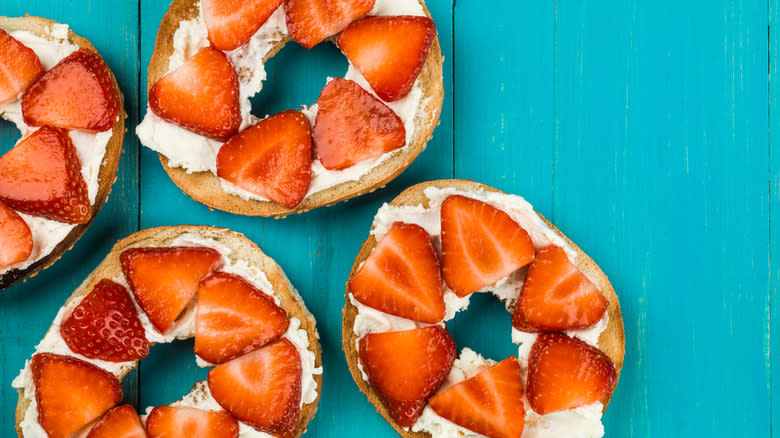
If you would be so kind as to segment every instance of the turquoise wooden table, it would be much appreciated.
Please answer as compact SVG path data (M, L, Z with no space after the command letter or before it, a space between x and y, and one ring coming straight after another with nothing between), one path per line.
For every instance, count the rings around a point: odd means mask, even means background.
M53 267L0 295L0 436L13 436L15 392L10 385L64 301L118 239L142 228L160 225L201 224L225 226L245 233L281 264L317 318L325 356L324 394L307 436L396 436L352 383L339 343L344 286L350 267L377 208L411 184L430 179L450 177L474 179L526 197L600 264L620 295L626 329L626 360L618 389L604 420L608 437L780 437L780 389L780 367L770 354L780 337L780 271L780 92L777 79L780 50L778 0L528 1L428 0L445 56L445 99L442 121L426 151L402 176L376 193L332 207L281 220L240 217L210 210L184 196L166 177L154 153L140 147L132 131L146 106L145 71L167 0L1 0L0 15L40 15L71 24L74 31L92 40L116 73L126 98L128 132L118 178L109 200L85 236ZM308 52L291 43L269 63L269 81L253 103L255 114L271 113L315 101L326 77L342 75L347 63L332 44ZM125 382L128 400L138 407L174 402L207 372L196 367L191 341L158 347ZM497 359L515 352L509 337L509 316L495 300L481 297L454 324L455 341ZM0 150L11 148L19 135L9 122L0 122Z

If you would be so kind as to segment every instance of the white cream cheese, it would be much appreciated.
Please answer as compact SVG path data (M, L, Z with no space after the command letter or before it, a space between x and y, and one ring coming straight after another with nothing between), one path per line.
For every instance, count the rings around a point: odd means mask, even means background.
M379 241L396 221L417 224L426 230L431 236L437 251L441 252L441 205L447 197L457 194L483 201L505 212L528 232L536 249L554 244L563 248L570 260L576 261L577 252L545 223L528 202L520 196L488 191L464 191L453 188L439 188L431 186L425 189L424 193L428 200L428 207L382 205L374 218L371 234ZM526 400L526 422L523 438L558 438L562 437L599 438L604 434L601 418L603 406L600 402L578 408L541 416L533 412ZM352 329L358 339L369 333L406 330L425 325L410 320L387 314L359 303L350 293L349 300L358 309ZM435 438L470 438L483 436L457 425L436 414L430 406L426 406L421 416L410 430L428 432ZM468 348L464 348L440 391L456 383L471 377L495 362L484 358ZM483 290L493 293L510 308L519 295L527 268L522 268ZM511 328L512 342L518 345L518 360L525 381L530 350L538 335ZM576 337L591 345L596 346L600 335L606 328L609 320L606 312L604 317L593 326L583 330L573 330L565 332L570 336ZM469 303L469 296L459 298L445 285L444 293L446 309L445 322L453 318L457 312L465 309ZM369 381L367 376L358 362L363 379Z
M222 254L222 265L220 271L239 275L273 298L277 306L280 302L274 293L273 287L263 271L245 261L231 257L231 249L214 240L194 234L185 234L174 240L169 246L194 246L214 248ZM36 346L35 353L52 353L75 357L93 364L119 377L123 376L136 365L136 361L118 362L110 362L97 359L90 359L75 353L68 347L60 333L61 323L85 297L81 296L74 299L66 306L60 308L50 328L40 343ZM313 375L321 375L323 371L322 367L316 367L316 356L310 345L308 334L301 326L300 319L292 317L287 331L284 335L296 348L300 355L302 371L300 407L314 402L318 396L317 383ZM195 336L195 300L191 302L181 316L165 334L160 333L153 325L145 313L136 302L123 275L112 279L126 288L131 299L135 305L139 319L144 329L146 338L152 343L170 343L177 339L187 339ZM18 376L12 382L13 388L24 389L26 397L32 400L20 425L26 438L47 438L46 434L38 420L37 403L35 397L35 388L28 360ZM202 403L216 407L209 410L222 410L206 389L206 396L198 398L201 391L194 390L176 404L187 405L207 409L197 404ZM264 438L270 435L255 430L249 425L239 422L239 436L243 438ZM214 366L202 360L196 356L199 366Z
M76 149L81 166L81 173L87 185L90 202L94 204L99 188L99 175L107 145L113 134L112 130L98 133L70 130L69 134ZM27 31L14 31L9 34L34 51L39 58L45 70L49 70L63 59L79 48L68 41L68 26L63 24L53 24L49 30L49 35L45 38ZM24 261L0 271L2 273L15 269L24 269L51 253L54 249L76 226L22 213L20 214L32 231L34 245L31 255ZM24 138L39 128L29 126L24 123L21 108L21 96L0 106L0 117L14 123Z
M145 146L166 156L171 166L184 168L188 173L206 171L216 174L216 158L222 143L194 133L158 117L147 106L147 114L136 130L138 137ZM260 119L250 114L251 108L250 98L259 92L266 77L264 65L266 57L278 43L286 41L289 37L285 21L283 4L256 33L243 45L227 54L239 76L242 129L254 124ZM415 134L417 119L423 116L422 112L426 103L419 78L407 96L395 102L385 102L401 119L405 127L407 145L402 148L362 162L343 170L326 170L318 159L313 160L311 180L307 194L309 196L345 182L356 181L384 161L408 147ZM176 69L201 48L208 46L207 32L202 15L191 20L181 21L173 39L174 52L169 59L169 71ZM416 0L377 0L371 15L426 15L423 6ZM240 188L221 179L222 188L225 192L245 199L267 200L267 198ZM366 80L355 67L350 64L345 76L376 96ZM303 109L312 126L316 118L316 105Z

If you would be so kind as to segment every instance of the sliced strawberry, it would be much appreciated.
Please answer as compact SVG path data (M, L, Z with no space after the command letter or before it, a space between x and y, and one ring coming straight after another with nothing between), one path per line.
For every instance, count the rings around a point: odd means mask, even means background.
M223 52L207 46L200 50L177 69L168 73L154 84L149 94L149 104L152 111L161 118L202 135L224 141L237 133L241 123L238 78L231 63Z
M60 327L60 332L65 342L72 351L89 358L115 362L122 362L136 360L146 357L149 352L150 345L146 338L144 329L139 319L134 305L124 286L104 278L94 288L76 307Z
M98 53L83 49L79 49L64 59L40 77L24 94L22 100L22 111L25 123L32 126L48 125L61 128L98 132L106 131L115 125L120 109L120 97L110 70Z
M4 269L21 262L27 259L31 254L33 247L33 237L29 226L19 214L2 202L0 202L0 269Z
M146 438L147 434L141 422L132 405L126 404L111 409L94 425L85 438Z
M226 410L238 419L260 430L285 438L293 436L299 419L301 392L301 359L296 347L285 337L261 348L213 368L208 375L208 386L215 400Z
M456 356L456 348L453 339L445 329L439 326L427 327L404 331L376 333L368 334L359 341L359 359L371 385L375 388L392 418L403 427L410 427L419 418L429 397L435 393L448 376Z
M205 24L208 31L208 38L214 48L224 51L231 51L246 43L251 37L268 19L280 6L284 0L251 0L247 1L233 0L203 0L202 8Z
M441 212L442 246L442 260L443 276L446 283L458 296L462 297L491 285L534 260L534 248L528 233L505 213L484 202L458 195L452 195L442 203Z
M531 408L536 412L543 415L548 413L585 406L598 401L606 401L611 395L617 380L617 375L614 364L604 353L580 340L559 334L541 334L532 347L529 359L527 394Z
M349 289L358 301L368 306L396 316L427 323L437 323L445 317L445 306L441 280L439 261L430 236L420 225L395 222L379 242L360 268L349 281Z
M301 111L288 110L278 113L263 120L232 138L220 148L217 158L217 172L218 176L243 189L275 201L289 208L296 206L305 197L311 179L312 147L311 133L308 121Z
M237 275L225 273L215 273L203 280L199 286L195 332L195 353L207 361L213 363L221 363L258 348L278 338L286 332L289 325L287 313L274 303L273 299Z
M33 356L30 364L34 385L40 424L47 433L50 438L65 438L89 423L122 400L122 389L115 376L87 362L71 357L48 353L40 353Z
M516 305L512 321L514 328L529 332L560 331L586 328L598 322L603 316L609 304L607 300L594 284L571 262L561 247L551 245L538 251L534 260L529 266L519 299Z
M40 61L35 52L8 34L5 30L0 29L0 105L1 105L17 97L31 85L44 71Z
M151 411L146 421L146 425L149 438L177 438L181 437L194 438L238 438L238 425L235 419L225 411L210 411L180 406L158 406Z
M467 429L492 438L521 438L524 426L525 409L523 399L523 382L518 361L514 358L510 357L484 370L472 377L447 388L430 398L430 406L437 414L450 421Z
M374 7L374 0L286 0L286 24L292 39L309 49L346 28L350 23L369 12Z
M364 18L349 25L338 38L338 46L350 61L362 74L379 97L387 102L399 100L409 93L427 58L428 51L436 35L436 28L432 19L418 16L379 16Z
M313 131L313 139L316 154L326 169L342 169L350 167L361 161L377 157L404 146L405 142L405 128L400 118L385 104L351 80L337 78L330 81L322 91L317 102L318 110Z
M123 272L138 303L158 331L165 333L191 301L201 280L221 265L221 254L214 249L202 247L164 247L160 248L133 248L123 251L120 257Z
M24 213L66 223L87 223L91 218L92 212L87 185L81 173L81 166L75 149L67 132L61 129L45 126L23 139L12 149L0 158L0 199L13 209Z

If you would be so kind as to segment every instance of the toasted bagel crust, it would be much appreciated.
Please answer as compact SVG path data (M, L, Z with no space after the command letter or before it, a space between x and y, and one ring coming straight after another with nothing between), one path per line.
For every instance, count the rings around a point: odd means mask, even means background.
M100 209L107 199L117 175L118 166L121 155L125 129L126 114L124 110L124 99L112 71L111 74L113 83L120 100L120 106L119 119L112 129L112 136L107 144L104 158L99 173L99 189L92 210L92 218L89 222L76 226L54 249L51 253L24 269L13 269L0 275L0 291L8 288L19 281L35 275L41 270L50 266L72 247L84 233L97 215ZM51 28L56 22L45 18L35 17L16 17L12 18L0 16L0 28L10 32L24 30L45 38ZM90 42L69 30L69 41L78 46L100 55Z
M625 349L624 327L618 298L612 286L598 265L556 227L539 214L539 216L577 252L577 267L585 273L593 281L609 302L608 312L609 316L609 324L599 337L598 346L614 363L619 375L622 368ZM348 296L350 292L348 284L346 288L342 325L342 343L350 371L361 392L365 393L370 403L401 436L409 438L424 438L431 437L430 433L406 430L394 421L373 387L363 379L358 363L358 352L356 348L357 337L353 330L354 322L359 310L350 301ZM463 191L483 191L502 192L489 186L471 181L454 179L432 181L418 184L406 189L389 204L396 206L412 206L421 205L428 208L428 199L423 192L427 187L454 188ZM376 239L370 234L363 244L353 264L350 274L350 278L355 274L359 266L364 262L376 245Z
M232 251L228 257L232 260L243 260L258 268L264 273L271 284L280 306L292 317L298 318L301 322L301 327L307 333L311 350L315 353L315 367L322 367L321 350L315 318L306 307L302 298L277 263L262 252L258 246L241 234L227 229L204 226L175 226L145 229L117 242L102 262L86 278L66 301L65 306L76 298L88 294L100 280L106 278L111 279L124 276L118 256L126 249L137 247L152 247L169 246L176 238L190 233L217 241ZM296 428L295 437L301 436L316 412L322 388L322 374L314 374L314 378L317 383L317 399L313 402L302 406ZM20 424L34 394L26 394L23 388L18 390L19 396L16 411L16 427L19 437L23 437Z
M396 152L358 180L345 182L306 197L293 209L272 201L246 200L238 196L229 194L223 190L218 177L210 172L187 173L186 169L168 166L168 160L163 154L158 154L165 171L177 186L191 198L210 207L237 214L278 218L347 200L379 189L402 173L424 149L438 123L444 95L442 72L443 58L437 35L430 48L427 59L419 76L424 94L422 100L424 107L419 112L415 122L416 128L414 137L406 147ZM150 60L148 71L147 92L168 71L169 59L174 50L173 37L181 21L193 19L198 15L198 0L174 0L162 20L157 34L154 51ZM287 38L276 44L263 61L272 57L291 39ZM428 16L429 12L423 1L419 0Z

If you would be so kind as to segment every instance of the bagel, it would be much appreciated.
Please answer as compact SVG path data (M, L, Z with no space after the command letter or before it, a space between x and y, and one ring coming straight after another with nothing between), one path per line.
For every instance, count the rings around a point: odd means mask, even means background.
M392 223L398 221L420 225L428 231L436 242L439 237L429 230L440 227L438 212L443 200L453 194L476 198L500 209L498 198L507 205L526 206L530 214L527 221L522 222L513 217L531 235L535 247L539 248L539 241L552 240L557 245L568 246L567 255L572 262L598 289L608 301L606 315L594 326L579 333L569 331L570 335L586 339L610 358L617 372L616 382L622 367L625 350L624 328L618 298L607 278L594 261L590 258L556 227L533 210L522 198L504 193L489 186L466 180L438 180L415 185L405 190L392 201L381 208L375 217L370 235L365 241L354 261L350 275L351 280L378 244L377 240L385 234ZM422 417L411 427L403 427L394 420L376 388L369 382L359 358L359 341L366 333L405 330L421 324L370 308L355 299L348 283L346 288L342 327L343 347L353 379L379 413L401 436L412 438L447 436L442 430L469 436L482 436L437 416L428 406L423 412ZM494 363L465 348L448 379L452 379L459 365ZM447 310L444 323L467 305L450 290L444 294ZM513 343L522 342L518 356L527 356L536 335L521 332L513 327ZM382 324L364 323L359 320L360 308L369 310L373 314L379 312L388 320ZM506 305L509 311L513 313L518 291L513 294L495 293ZM538 422L541 417L529 409L526 401L526 430L530 422ZM441 433L432 435L423 423L423 416L425 422L433 420ZM532 434L534 436L571 436L558 430L559 435ZM612 392L602 403L605 411ZM492 291L499 289L501 282L488 288ZM461 377L448 382L452 384L465 378ZM542 233L539 239L533 235L537 232ZM528 364L521 361L521 367L525 368ZM494 197L486 201L488 194ZM524 267L519 272L525 275ZM529 342L528 335L534 336Z
M34 353L53 353L81 359L113 374L120 380L137 365L138 360L122 362L107 362L100 359L89 359L72 351L62 336L60 328L81 300L92 291L101 280L108 279L128 287L119 255L130 248L156 248L178 246L213 248L221 254L223 266L216 271L238 274L273 298L277 304L288 316L291 325L280 339L289 339L298 349L302 365L300 411L295 427L294 436L299 436L305 432L308 423L315 415L321 391L322 381L321 349L315 319L306 307L300 295L278 265L242 234L225 229L205 226L176 226L145 229L117 242L107 256L73 293L59 311L54 322ZM30 360L13 383L19 395L16 411L16 428L19 437L47 436L39 421L35 394L36 390L30 371ZM146 337L150 343L171 342L176 339L184 339L194 336L194 309L197 298L193 299L174 325L163 334L156 330L128 288L128 295L132 297ZM221 409L211 396L205 382L197 382L190 393L172 405L185 405L211 410ZM255 429L239 421L240 437L265 436L252 434ZM198 357L199 366L211 365Z
M123 97L112 72L111 80L119 102L118 117L110 131L110 136L102 134L80 133L80 140L73 143L81 156L88 156L92 158L90 163L82 163L82 172L89 187L89 195L92 206L91 218L88 222L76 225L62 223L36 216L20 214L32 231L34 244L31 255L24 261L0 270L0 290L8 288L19 281L32 276L41 270L50 266L72 247L84 233L106 200L116 178L118 166L122 150L126 115L123 109ZM20 38L22 43L33 41L37 43L31 47L41 59L44 68L48 70L71 52L79 48L85 49L100 56L96 49L88 40L77 35L65 25L40 17L0 17L0 29ZM21 95L19 97L0 106L0 116L15 123L22 133L27 136L31 131L21 118ZM91 156L87 148L95 146L89 143L90 137L100 146L99 150L105 147L103 154Z
M162 120L147 108L147 115L137 130L141 143L157 151L163 167L173 182L191 198L210 207L242 215L282 217L337 203L381 188L405 170L424 149L438 123L443 100L442 57L438 39L434 37L421 71L415 85L421 92L417 95L405 122L407 137L405 146L341 171L327 171L315 162L311 183L305 196L296 206L290 207L223 185L210 161L208 165L200 163L201 156L209 156L205 160L212 160L221 144ZM174 0L161 22L148 70L147 91L151 92L153 85L189 55L191 40L199 38L196 48L205 45L205 27L200 10L200 0ZM263 59L243 59L240 65L235 65L241 82L242 116L242 129L256 120L249 113L249 98L260 90L265 77L264 64L291 40L286 28L283 3L248 43L232 52L231 59L235 64L243 50L252 53L248 47L253 40L258 40ZM377 0L372 13L384 15L403 15L404 11L411 11L409 15L431 15L422 0L407 0L394 4L387 0ZM169 138L178 138L180 143L199 152L190 152L199 158L197 166L185 162L180 153L174 158L170 152L176 149L163 143L174 141ZM350 78L365 81L356 69L350 68ZM303 111L314 126L314 113L311 107Z

